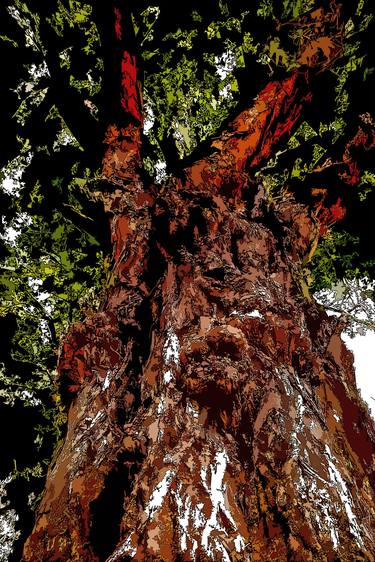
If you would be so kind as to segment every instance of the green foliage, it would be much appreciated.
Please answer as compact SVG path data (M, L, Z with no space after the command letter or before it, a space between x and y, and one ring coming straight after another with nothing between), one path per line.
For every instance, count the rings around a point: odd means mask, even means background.
M329 289L341 279L346 278L351 279L363 274L355 264L358 264L359 250L359 239L345 232L339 232L331 231L320 243L313 260L313 282L312 287L315 292L325 289Z
M283 7L284 9L283 14L283 18L287 20L293 18L293 19L297 18L303 14L310 10L314 7L314 0L283 0Z
M38 498L53 450L65 431L66 415L55 381L55 371L59 341L72 322L83 319L86 310L95 309L105 280L104 262L107 248L103 241L103 234L95 232L95 221L98 217L98 209L86 186L96 179L96 172L87 167L82 149L70 131L56 106L49 97L48 88L49 73L42 60L37 58L19 79L17 86L17 99L21 101L14 113L14 118L21 126L18 131L18 154L1 171L3 187L1 197L6 209L2 222L0 238L0 314L1 332L7 334L0 355L0 409L12 428L18 446L4 445L0 470L2 479L12 474L14 486L25 491L25 499L17 508L20 513L30 508L26 497L31 494ZM27 428L18 439L13 424L26 424ZM31 41L28 48L35 52L35 41ZM41 90L44 98L38 98Z
M101 85L101 73L103 69L103 64L102 59L98 56L98 52L100 45L100 39L96 24L93 20L93 7L89 4L76 0L72 0L65 2L58 0L56 4L56 9L46 20L59 38L63 41L65 36L72 36L81 40L77 43L72 41L70 45L59 51L60 66L69 72L69 82L71 86L91 98L100 91ZM79 48L80 54L80 68L74 64L74 59Z
M214 133L238 102L239 89L234 70L244 67L244 50L251 45L251 34L244 32L244 22L249 12L243 9L237 17L228 17L228 7L219 2L215 20L210 18L205 21L198 11L193 10L184 21L176 22L176 30L163 34L158 34L154 19L152 25L153 33L150 34L149 14L139 27L146 29L142 42L144 47L145 75L144 90L146 103L158 117L148 135L152 147L148 157L152 159L154 166L159 159L168 161L175 156L182 158L188 155L203 141ZM153 17L161 19L167 15L162 9L159 14L153 13ZM170 139L175 147L175 155L170 154ZM139 15L144 19L146 11ZM202 51L202 41L205 47Z
M358 193L360 201L363 202L372 194L374 193L375 189L375 173L366 169L365 169L362 174L360 182L359 187L360 188Z

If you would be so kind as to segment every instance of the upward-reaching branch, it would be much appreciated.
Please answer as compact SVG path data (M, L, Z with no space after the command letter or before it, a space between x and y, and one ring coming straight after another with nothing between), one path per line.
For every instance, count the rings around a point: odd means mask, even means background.
M139 180L139 170L141 163L140 149L141 143L141 131L143 123L143 117L141 85L137 56L134 45L132 24L130 11L117 0L113 0L112 4L111 21L112 32L109 38L103 35L103 46L105 57L105 69L107 90L105 96L108 106L106 112L108 127L105 135L104 142L107 147L103 161L102 171L104 178L116 184L129 184ZM108 36L108 27L104 30Z
M60 54L61 48L60 38L50 24L46 15L40 19L39 32L42 41L44 45L48 46L44 54L45 59L51 79L49 83L49 90L48 94L51 99L51 104L55 104L71 132L78 141L85 151L90 152L95 149L100 143L102 133L101 126L96 119L91 113L82 96L78 91L71 87L69 74L61 65Z
M305 73L296 72L281 82L277 81L271 82L261 91L252 107L240 113L219 138L214 140L211 145L217 152L195 163L189 168L185 170L187 188L217 192L224 191L227 195L232 192L238 196L247 182L247 172L258 165L269 156L274 145L289 133L300 117L304 104L311 99L311 92L307 91L306 85L307 81Z
M302 116L304 107L312 98L311 81L315 75L330 67L343 53L343 26L340 16L340 7L332 1L328 9L314 10L299 20L286 25L293 25L301 31L299 48L295 58L295 69L286 79L269 82L258 95L253 105L238 115L224 132L211 143L212 153L196 162L184 170L183 188L192 191L219 194L235 199L240 199L242 190L248 185L248 175L250 171L254 173L257 168L269 158L277 145L289 135ZM339 197L334 203L326 207L324 216L316 219L325 226L343 218L345 213Z
M103 84L98 102L100 106L100 114L107 123L115 123L120 127L124 127L131 121L137 125L142 123L142 108L141 79L139 67L139 59L138 46L135 39L131 12L127 2L121 2L117 0L112 0L109 4L98 3L93 6L95 11L95 22L100 36L101 52L104 64Z

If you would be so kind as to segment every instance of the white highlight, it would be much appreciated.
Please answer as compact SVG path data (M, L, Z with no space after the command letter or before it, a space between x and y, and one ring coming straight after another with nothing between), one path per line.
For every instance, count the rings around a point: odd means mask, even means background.
M163 395L160 399L160 400L157 407L157 413L159 414L163 412L165 408L165 403Z
M191 416L196 419L199 417L199 414L195 408L194 408L189 400L187 400L186 405L186 412Z
M191 501L190 497L183 499L180 495L182 486L183 485L179 484L177 490L174 495L176 500L178 513L178 520L180 528L180 542L181 550L184 551L187 549L187 545L188 527L190 515L191 507Z
M355 536L357 544L360 546L363 546L363 542L358 524L355 516L352 509L352 501L348 490L346 484L343 479L332 460L333 456L328 445L326 445L325 448L327 456L329 473L332 484L341 492L340 496L344 505L347 516L349 522L349 526L351 533Z
M65 128L61 128L57 134L55 140L53 144L53 148L55 151L59 151L61 146L76 145L77 145L77 141L75 137L71 134L69 130Z
M219 92L219 96L223 98L228 98L231 93L231 86L232 85L228 84L227 85L220 89Z
M207 521L203 530L201 544L211 558L215 557L214 551L221 552L223 556L222 560L230 560L228 553L220 541L216 538L211 541L209 539L213 531L219 531L223 532L224 530L220 525L218 521L218 514L220 509L236 529L236 525L232 515L225 505L225 499L224 494L226 491L226 486L223 482L225 472L228 459L227 453L223 450L215 455L215 464L210 466L211 474L210 486L207 485L207 469L201 468L201 476L202 482L209 495L212 505L212 511L210 517ZM239 544L237 536L237 544Z
M91 429L98 421L101 418L105 415L105 412L103 411L98 411L94 418L88 417L85 418L85 421L89 422L87 429Z
M21 190L24 185L24 183L20 181L24 170L22 169L14 170L12 176L6 174L2 182L2 188L7 195L12 195L19 196Z
M150 497L150 499L145 511L147 516L152 519L157 510L162 506L163 500L170 486L175 473L174 471L168 470L165 475L161 482L156 486Z
M111 370L108 370L104 381L102 386L103 390L105 390L109 388L110 384L111 376L112 374Z
M320 529L322 526L321 513L324 517L324 526L329 530L333 546L336 551L339 543L339 535L335 526L335 522L330 514L331 502L330 496L326 488L329 483L318 475L310 466L305 463L302 464L304 468L312 479L311 481L305 481L301 473L297 485L297 486L302 498L305 500L312 501L316 508L314 511L314 517Z
M222 81L232 72L236 65L236 58L234 54L229 49L219 56L216 56L215 59L216 71Z
M340 314L342 313L338 312L328 309L326 309L326 312L328 316L334 316L339 317L342 315Z
M244 549L246 545L245 544L244 537L243 539L242 535L238 534L234 541L236 552L240 553Z
M167 178L166 167L166 162L161 160L160 160L156 162L155 167L155 183L161 183Z
M46 291L40 291L41 286L43 285L43 281L41 279L37 278L28 277L27 280L29 286L33 291L35 298L39 301L37 302L42 302L49 298L52 295Z
M163 353L164 359L167 364L175 364L177 367L179 364L179 352L180 348L179 341L175 333L171 327L167 333L167 339L163 349Z
M10 502L7 498L5 486L12 480L11 472L4 480L0 480L0 507L1 511L0 516L0 561L6 562L13 551L14 542L20 537L20 531L16 529L16 524L19 519L19 517L15 510L8 507Z
M255 308L252 312L244 314L248 317L258 318L262 318L262 314L256 309Z
M345 482L334 464L334 458L328 445L325 445L325 452L327 460L329 480L322 479L310 466L303 462L302 463L304 469L312 479L308 481L304 480L301 473L297 486L302 498L311 502L315 505L314 516L319 527L321 528L322 524L329 530L333 546L336 551L340 541L339 530L335 527L337 515L344 506L349 524L349 528L359 546L363 546L363 542L358 524L352 508L353 503ZM328 488L334 488L339 495L339 501L332 502L331 495ZM324 517L324 523L322 522L321 515Z
M39 398L35 397L34 393L31 392L27 390L23 390L20 395L21 399L27 401L32 405L35 406L40 405L43 403L42 402Z
M136 552L137 551L135 547L132 547L131 542L132 534L118 547L110 558L108 558L107 562L114 562L119 559L120 556L127 554L131 556L135 556Z
M339 535L335 526L335 522L332 517L329 510L331 503L330 496L327 489L318 488L317 480L313 480L310 485L306 484L304 485L309 486L309 495L303 494L305 499L309 499L312 495L314 498L314 502L317 506L319 508L315 510L314 515L319 527L321 527L321 520L319 510L324 516L324 522L330 533L333 546L336 551L339 543ZM327 482L319 477L317 478L320 482L320 485L326 486Z
M32 221L31 217L26 213L19 213L15 217L10 226L5 226L4 233L0 236L5 242L13 246L14 246L18 237L22 232L25 227L31 225Z
M291 396L293 393L293 388L289 380L288 372L287 370L283 368L280 370L276 367L275 366L275 371L279 378L283 380L285 391L288 396Z
M303 419L305 408L303 402L303 397L299 394L296 401L296 414L297 418L296 423L296 429L291 433L292 450L291 457L296 458L299 456L301 443L298 438L298 433L303 431Z
M245 313L235 310L231 312L230 316L238 316L241 318L262 318L263 316L260 312L259 310L255 309L253 311Z
M202 512L204 505L203 503L198 503L193 512L194 518L193 523L195 528L198 529L204 526L204 525L206 521L203 512ZM201 474L202 476L202 471Z
M216 550L222 553L222 561L227 562L231 562L231 560L227 551L223 545L219 540L220 539L215 538L214 541L215 547L216 545Z
M153 110L150 104L146 103L145 102L144 109L145 117L143 129L144 134L147 135L152 128L154 124L155 120L155 118Z
M164 378L164 382L168 384L173 378L173 374L171 370L167 370L169 371L165 372L163 378Z
M330 531L332 543L335 550L337 549L339 541L339 537L338 532L335 526L335 523L332 518L327 507L330 501L330 498L327 490L318 490L318 492L324 503L323 502L322 510L325 516L325 520L328 527ZM319 518L317 515L317 521Z
M354 362L357 385L361 392L361 395L368 405L373 418L375 419L375 379L372 366L375 364L375 333L369 330L365 335L359 335L353 338L343 333L342 338L347 346L354 353Z

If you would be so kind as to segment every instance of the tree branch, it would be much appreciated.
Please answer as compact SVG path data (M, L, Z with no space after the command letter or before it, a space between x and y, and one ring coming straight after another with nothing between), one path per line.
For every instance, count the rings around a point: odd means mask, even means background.
M139 181L142 161L141 156L141 134L143 123L143 113L141 83L130 11L118 0L114 0L111 4L111 11L102 6L98 7L99 22L103 22L103 29L101 33L105 70L104 83L106 87L102 94L102 106L105 107L107 128L104 143L107 147L103 161L102 174L105 179L117 185L126 185ZM108 33L108 29L112 29L112 33Z
M303 107L312 97L310 92L306 91L307 75L297 71L281 82L277 81L271 82L261 91L251 108L241 112L238 116L220 136L210 144L217 152L203 159L199 160L190 167L185 169L185 187L202 191L225 192L239 196L241 191L247 184L247 174L249 170L258 167L264 160L270 156L272 148L283 138L289 134L295 124L300 118Z
M59 40L56 34L49 24L45 21L41 20L39 31L43 43L48 46L45 53L45 58L51 79L49 87L49 94L59 110L65 122L72 133L84 149L91 151L98 145L101 139L101 127L97 121L90 112L84 101L83 97L71 86L68 73L61 67L59 57Z
M109 4L101 3L96 3L93 7L95 11L95 19L100 36L101 50L104 66L103 86L99 97L100 113L106 124L115 123L120 127L125 127L131 122L137 125L143 124L143 114L141 84L142 80L140 75L138 49L135 39L131 13L126 3L118 0L113 0Z

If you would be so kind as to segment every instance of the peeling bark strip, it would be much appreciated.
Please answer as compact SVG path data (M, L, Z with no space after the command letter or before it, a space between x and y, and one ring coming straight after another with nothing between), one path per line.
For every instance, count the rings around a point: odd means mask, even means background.
M288 194L268 208L261 185L251 206L245 198L249 171L270 155L276 143L294 127L311 95L301 86L306 77L297 72L282 82L271 82L259 95L252 107L240 114L212 146L218 151L185 170L184 179L173 179L159 189L141 183L141 120L135 61L122 44L120 63L124 75L119 95L126 114L121 123L108 125L105 141L103 200L110 217L113 248L113 277L100 313L73 327L61 348L59 367L60 382L71 402L66 440L48 474L45 493L38 510L35 527L24 548L23 561L197 561L374 561L375 479L375 428L356 390L352 356L340 339L340 325L304 294L303 270L321 226L308 210ZM120 6L115 7L115 35L120 42L125 41ZM340 217L330 209L329 221Z

